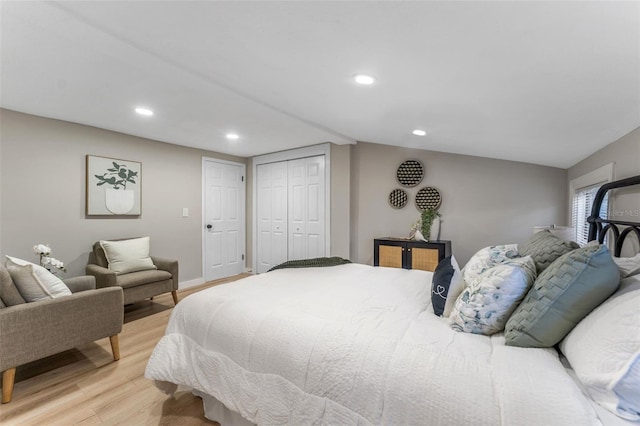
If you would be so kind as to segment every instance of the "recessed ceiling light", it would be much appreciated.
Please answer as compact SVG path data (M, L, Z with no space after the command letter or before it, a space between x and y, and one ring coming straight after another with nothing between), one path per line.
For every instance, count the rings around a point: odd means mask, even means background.
M412 131L412 134L418 136L424 136L428 133L425 131L420 129L416 129Z
M227 139L231 140L235 140L239 139L239 135L235 133L227 133L226 136Z
M375 78L369 75L363 74L356 74L353 76L355 81L359 84L366 85L370 85L374 83L375 82Z
M135 110L135 112L141 115L147 116L151 116L154 114L153 111L147 108L141 107L136 107Z

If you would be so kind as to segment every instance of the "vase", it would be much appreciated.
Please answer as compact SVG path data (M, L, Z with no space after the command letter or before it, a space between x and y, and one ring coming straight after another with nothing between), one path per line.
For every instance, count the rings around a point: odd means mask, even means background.
M119 215L129 213L134 207L134 190L106 188L105 195L105 205L108 211L115 215Z
M429 240L432 241L436 241L440 239L440 219L439 217L435 217L431 226L430 232L429 235Z

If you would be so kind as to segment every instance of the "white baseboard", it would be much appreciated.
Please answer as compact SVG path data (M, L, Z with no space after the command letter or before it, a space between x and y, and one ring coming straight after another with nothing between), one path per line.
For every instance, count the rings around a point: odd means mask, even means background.
M202 277L191 280L179 282L179 288L180 290L188 288L197 286L205 283L203 277Z

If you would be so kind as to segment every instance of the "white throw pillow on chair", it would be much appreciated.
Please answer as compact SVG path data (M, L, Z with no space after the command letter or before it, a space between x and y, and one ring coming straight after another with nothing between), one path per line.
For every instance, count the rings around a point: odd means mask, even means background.
M101 240L100 244L104 251L108 264L108 268L118 275L132 272L157 269L150 257L150 237L144 237L124 240L112 241Z

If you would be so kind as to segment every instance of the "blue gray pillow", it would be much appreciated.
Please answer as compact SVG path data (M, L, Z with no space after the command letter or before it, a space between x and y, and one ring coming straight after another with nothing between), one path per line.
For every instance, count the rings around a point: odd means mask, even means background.
M522 302L510 317L505 328L506 345L522 347L550 347L561 341L574 327L582 319L611 295L618 288L620 275L618 268L612 259L606 246L602 245L592 245L573 250L561 256L540 274Z
M563 255L579 247L577 243L564 240L553 234L547 230L535 233L524 246L519 251L521 256L531 256L536 265L537 274L541 273L557 259Z

